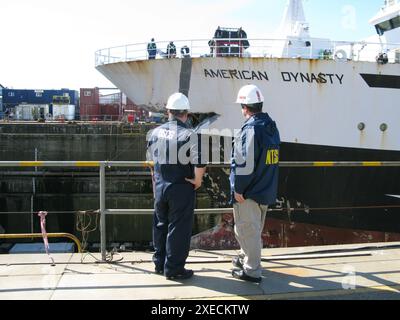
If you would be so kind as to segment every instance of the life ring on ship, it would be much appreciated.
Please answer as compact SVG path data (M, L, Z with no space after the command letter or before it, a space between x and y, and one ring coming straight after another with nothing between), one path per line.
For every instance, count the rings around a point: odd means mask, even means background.
M342 61L347 61L348 58L347 55L346 51L342 49L336 51L334 56L335 60Z

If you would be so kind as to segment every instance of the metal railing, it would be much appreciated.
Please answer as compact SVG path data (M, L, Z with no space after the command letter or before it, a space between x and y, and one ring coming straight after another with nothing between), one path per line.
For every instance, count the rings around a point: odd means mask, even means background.
M219 39L179 40L173 41L176 47L176 58L182 58L189 56L193 58L210 57L233 57L276 58L295 58L328 60L335 59L342 61L352 60L357 61L376 61L377 54L384 53L390 53L389 58L389 62L398 62L396 55L399 51L400 47L400 43L389 43L385 44L374 42L363 42L333 41L321 39L300 39L295 38L291 39ZM148 43L138 43L102 49L98 50L95 54L95 65L98 66L108 64L141 60L145 60L149 58L149 53L147 47ZM167 48L170 41L163 41L161 42L156 42L157 50L156 59L172 58L168 55ZM243 41L248 41L250 45L248 48ZM187 48L188 52L183 50Z
M0 168L54 167L73 168L99 168L100 186L100 231L101 253L103 262L107 260L106 243L106 215L147 215L153 213L153 209L145 209L141 210L135 209L106 209L106 169L114 167L121 168L149 168L153 166L153 162L143 161L122 162L112 161L64 161L60 162L56 161L8 161L4 162L0 162ZM332 161L314 162L280 162L279 166L282 168L319 168L350 167L400 167L400 161L384 161L380 162L376 161L350 162L336 162ZM196 209L195 214L200 215L223 214L232 212L233 208L218 208L216 209ZM207 167L214 168L229 168L231 164L225 163L210 163Z
M50 238L66 238L71 240L76 244L78 253L82 253L82 247L81 243L78 238L71 234L65 233L47 233L47 237ZM0 234L0 239L28 239L37 238L41 238L44 236L40 233L34 233L30 234Z

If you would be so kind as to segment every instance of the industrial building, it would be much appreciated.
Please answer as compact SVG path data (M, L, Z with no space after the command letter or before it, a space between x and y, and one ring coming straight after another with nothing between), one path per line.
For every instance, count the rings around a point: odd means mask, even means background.
M0 85L0 119L5 118L12 120L36 121L41 119L46 120L60 120L103 121L150 122L152 116L148 111L138 107L123 93L115 88L83 88L78 91L66 89L56 90L9 89Z
M2 88L2 100L1 111L8 114L12 119L19 120L58 119L56 118L61 118L69 120L75 120L79 115L79 95L77 91L67 89L55 90L13 89Z

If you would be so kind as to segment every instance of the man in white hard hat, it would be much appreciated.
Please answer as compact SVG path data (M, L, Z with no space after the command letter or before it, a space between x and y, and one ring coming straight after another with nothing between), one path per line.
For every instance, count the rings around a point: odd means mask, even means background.
M195 199L195 191L201 187L203 177L207 166L201 163L201 158L199 138L197 134L186 125L190 108L188 97L180 93L175 93L169 98L167 106L169 121L152 132L148 141L148 159L154 161L154 173L153 178L155 198L155 207L153 227L153 241L155 252L153 257L156 273L165 275L168 280L184 280L193 276L193 271L184 269L189 252L194 217Z
M232 261L235 268L232 272L233 277L242 280L258 283L262 281L261 256L262 244L261 237L265 222L268 206L276 203L278 183L280 136L276 124L267 113L262 113L264 98L259 88L253 85L246 85L239 91L237 101L242 107L242 113L246 121L239 134L235 139L230 177L234 207L235 235L241 247L241 254Z

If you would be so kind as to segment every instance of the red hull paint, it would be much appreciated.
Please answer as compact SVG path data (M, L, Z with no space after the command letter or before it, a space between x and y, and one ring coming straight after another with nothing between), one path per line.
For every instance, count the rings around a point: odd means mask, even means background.
M264 246L269 248L296 247L312 246L368 243L389 242L400 241L400 234L369 231L355 230L333 228L322 226L298 223L293 223L283 220L267 218L262 237ZM235 238L233 224L233 216L230 214L225 214L218 225L212 229L196 235L192 239L192 249L215 250L238 250L239 246Z

